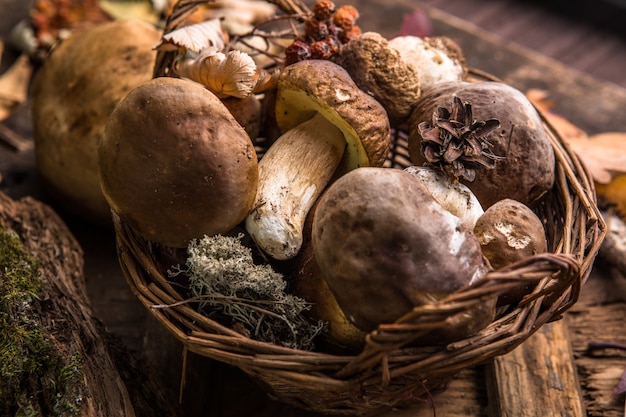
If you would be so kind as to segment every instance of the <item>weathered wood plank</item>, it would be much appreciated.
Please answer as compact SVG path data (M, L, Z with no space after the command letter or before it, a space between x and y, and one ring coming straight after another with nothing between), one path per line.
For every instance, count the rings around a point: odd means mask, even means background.
M626 368L626 351L615 349L602 349L592 350L588 348L590 343L607 342L622 344L626 344L626 333L625 329L626 317L626 280L621 275L606 273L601 276L593 274L589 285L590 289L568 315L568 319L570 323L570 335L580 377L582 390L585 393L588 417L624 417L624 396L617 397L612 394Z
M521 345L510 353L496 358L487 367L487 381L491 416L513 417L560 416L581 417L585 416L584 405L579 388L579 382L568 334L568 327L564 320L546 324Z

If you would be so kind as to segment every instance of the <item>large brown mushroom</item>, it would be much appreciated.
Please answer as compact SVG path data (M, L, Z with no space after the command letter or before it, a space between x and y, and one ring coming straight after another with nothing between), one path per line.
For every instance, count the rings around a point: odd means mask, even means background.
M198 83L187 80L166 77L153 79L133 89L112 113L98 149L98 160L102 189L112 209L125 222L149 240L175 247L186 247L191 239L227 233L244 220L254 201L258 178L257 157L251 140L219 98Z
M470 188L485 209L501 199L510 198L530 206L542 197L553 185L555 178L555 155L549 138L544 128L540 115L523 93L507 84L496 82L462 82L440 83L424 93L411 114L409 148L410 157L415 165L429 164L444 168L449 167L456 173L460 173L459 180ZM489 134L477 141L488 130Z
M73 214L107 226L111 225L110 209L100 189L97 164L97 146L103 134L106 122L114 108L132 88L151 78L155 55L152 48L160 38L160 33L153 25L137 20L119 20L87 29L76 31L53 50L37 73L32 86L31 98L37 168L47 190L56 203Z
M259 163L259 185L255 202L245 224L247 230L259 247L270 256L279 260L289 259L297 254L302 244L302 232L307 213L334 175L339 175L357 167L383 165L388 152L391 138L389 120L383 107L374 99L356 86L346 71L338 65L326 60L306 60L286 67L279 80L277 92L275 113L277 124L284 133L272 144Z
M331 185L321 197L314 213L312 232L312 239L315 256L332 292L346 315L356 326L365 331L371 331L381 323L392 323L417 306L432 303L453 292L474 283L483 278L487 270L478 242L470 230L464 226L461 220L444 209L431 195L423 184L410 173L399 169L367 167L356 169L344 175Z

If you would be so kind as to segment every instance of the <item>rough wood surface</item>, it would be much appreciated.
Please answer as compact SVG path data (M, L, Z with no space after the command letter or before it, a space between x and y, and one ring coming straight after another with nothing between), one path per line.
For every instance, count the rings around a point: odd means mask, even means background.
M119 341L112 338L94 314L87 295L83 272L83 250L64 223L50 207L31 198L14 201L0 191L0 229L4 233L11 232L18 236L25 251L36 259L43 291L24 309L18 309L19 315L8 314L9 325L19 326L25 320L34 324L51 349L45 351L47 356L43 358L32 352L34 365L28 384L13 387L15 402L11 404L0 404L0 410L13 411L19 415L46 416L53 415L147 417L164 412L168 415L177 416L176 405L146 372L139 370ZM69 380L57 369L65 369L76 374L76 380L72 382L71 391L58 388ZM50 356L59 357L60 365L54 367L36 365ZM5 275L0 271L0 280L16 279L14 275ZM56 397L65 396L63 405L58 405ZM3 314L3 323L7 326L7 314ZM64 411L59 411L58 407L69 407ZM3 350L4 361L8 357Z
M616 271L612 266L600 261L596 263L596 267L579 301L568 314L569 332L581 383L581 388L584 394L588 417L623 417L625 413L624 402L624 395L618 396L613 395L621 376L626 370L626 351L612 348L598 349L590 349L590 343L605 343L626 344L626 280L623 275L624 271Z
M491 412L493 416L514 417L557 416L584 417L585 412L580 390L580 385L568 334L568 327L564 320L546 324L520 346L508 354L496 358L492 363L487 365L487 381Z

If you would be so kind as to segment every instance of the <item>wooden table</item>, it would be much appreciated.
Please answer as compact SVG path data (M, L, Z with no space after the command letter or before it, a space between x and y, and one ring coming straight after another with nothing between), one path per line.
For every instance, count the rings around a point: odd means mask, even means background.
M385 417L431 416L435 406L437 416L584 416L624 416L624 398L614 398L611 393L626 366L626 352L612 349L590 352L587 348L590 342L610 341L626 344L626 278L599 259L578 303L563 320L546 326L517 350L492 364L482 365L462 372L450 385L447 391L413 409L387 413ZM626 131L626 91L575 72L549 59L509 45L469 24L435 9L426 7L436 35L448 35L460 44L471 66L487 71L523 91L533 88L544 89L556 104L555 110L568 118L589 133L608 131ZM165 385L177 395L180 388L183 355L180 346L149 314L130 291L119 269L112 231L97 228L66 215L65 219L83 246L85 253L85 273L89 293L95 310L107 327L161 376ZM189 354L187 362L181 407L188 417L213 416L322 416L288 407L270 400L256 384L234 368ZM44 201L48 200L37 179L32 148L18 152L0 147L0 172L3 176L2 189L15 199L30 194ZM370 0L351 1L361 12L361 26L389 37L396 33L404 14L414 10L416 2L409 0L396 0L385 3L385 18L381 19L381 3ZM30 140L28 108L24 108L6 123Z

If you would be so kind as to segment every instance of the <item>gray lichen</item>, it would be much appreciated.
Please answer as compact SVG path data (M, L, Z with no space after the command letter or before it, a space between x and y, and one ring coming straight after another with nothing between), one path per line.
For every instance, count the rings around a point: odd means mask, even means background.
M188 256L185 269L179 268L169 272L172 276L181 273L187 274L189 278L190 295L197 303L198 311L220 322L228 320L226 324L254 339L298 349L311 350L314 346L314 339L324 327L322 323L312 323L302 313L310 308L310 304L300 298L286 292L286 283L281 274L274 271L270 265L255 264L250 249L241 243L242 235L231 237L219 235L192 241L188 247Z

